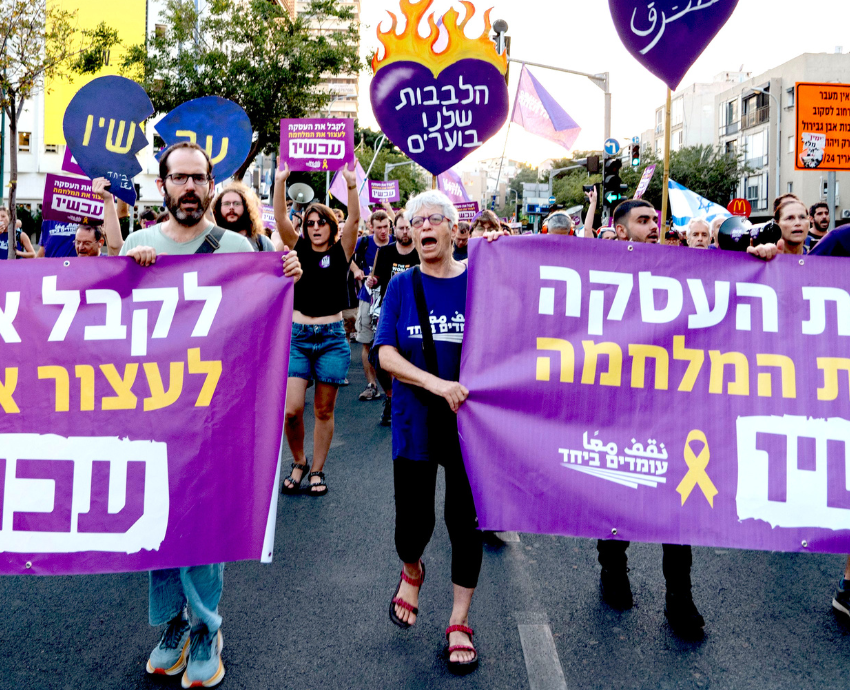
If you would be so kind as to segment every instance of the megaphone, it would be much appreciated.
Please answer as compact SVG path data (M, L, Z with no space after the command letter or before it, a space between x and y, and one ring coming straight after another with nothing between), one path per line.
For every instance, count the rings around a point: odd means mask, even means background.
M315 194L311 187L303 183L295 183L290 186L288 191L290 199L299 204L309 204L314 198Z

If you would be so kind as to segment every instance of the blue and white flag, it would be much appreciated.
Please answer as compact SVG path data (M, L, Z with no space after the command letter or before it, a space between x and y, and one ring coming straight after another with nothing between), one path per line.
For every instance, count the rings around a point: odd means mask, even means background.
M728 218L731 214L726 208L701 196L670 179L668 185L669 197L672 221L675 229L679 231L685 231L692 218L701 218L710 223L717 217Z

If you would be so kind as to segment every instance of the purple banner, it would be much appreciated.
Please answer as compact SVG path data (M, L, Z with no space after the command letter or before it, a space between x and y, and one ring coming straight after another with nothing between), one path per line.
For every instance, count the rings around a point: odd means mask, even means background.
M634 196L634 199L640 199L647 190L656 169L656 164L648 165L644 171Z
M400 194L399 181L395 180L391 181L370 181L368 183L370 203L396 202L401 200Z
M104 204L102 199L92 193L91 181L85 178L61 176L47 173L42 208L43 219L69 223L87 223L91 221L104 221Z
M478 202L465 202L463 203L454 203L455 207L458 211L459 218L457 219L460 221L472 222L479 212L479 206Z
M262 205L261 209L263 226L267 229L272 231L276 231L277 227L275 219L273 206L266 205Z
M735 252L688 251L674 247L541 236L470 242L470 284L460 381L472 392L459 414L464 455L482 529L782 551L850 553L850 496L847 453L850 448L850 400L848 392L850 309L845 260L781 255L769 263Z
M78 175L85 176L85 172L80 167L71 153L70 148L66 146L61 167L62 171Z
M233 561L271 559L277 499L277 474L292 312L292 280L282 277L280 256L262 253L199 257L159 256L155 267L141 268L132 259L47 259L37 262L7 262L0 270L0 337L4 359L0 376L0 574L64 574L138 571Z
M280 140L280 169L283 169L284 162L288 162L291 171L339 171L354 159L354 121L350 119L333 119L309 118L307 119L281 119L280 124L281 129Z

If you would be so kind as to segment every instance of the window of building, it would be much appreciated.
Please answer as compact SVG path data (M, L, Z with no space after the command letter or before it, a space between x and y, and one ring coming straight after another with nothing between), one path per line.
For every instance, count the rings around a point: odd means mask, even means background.
M746 198L751 204L754 210L761 211L767 209L767 175L753 175L746 178L745 185L745 190Z
M739 111L739 100L735 98L720 105L719 120L720 118L720 131L721 135L725 135L732 134L738 131L740 118Z
M45 153L58 153L58 145L54 144L45 144Z
M671 148L673 151L677 151L681 149L683 145L683 130L680 130L672 134L671 144Z
M786 90L786 108L793 108L795 105L795 88L790 88Z
M787 187L786 189L788 194L792 194L793 192L793 182L789 182L787 183Z
M655 130L656 134L660 134L664 130L663 117L663 111L660 109L656 111L655 126Z
M18 147L19 152L30 152L31 148L31 132L19 132L19 136Z
M664 142L663 138L656 140L655 145L655 154L659 157L663 155L664 147Z
M155 24L155 35L157 38L161 38L165 37L167 27L163 24Z
M768 139L768 130L766 129L756 133L744 136L744 151L745 161L748 166L756 170L765 167L768 163L768 152L769 148Z
M672 101L671 112L671 126L674 127L683 123L684 115L683 98L679 98Z
M795 149L795 143L794 136L790 136L786 139L788 140L788 145L787 152L790 153L794 153Z

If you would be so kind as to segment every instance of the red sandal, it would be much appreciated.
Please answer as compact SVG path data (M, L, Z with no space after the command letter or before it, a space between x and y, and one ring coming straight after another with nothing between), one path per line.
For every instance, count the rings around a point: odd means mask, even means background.
M479 661L477 650L472 645L472 640L474 633L472 629L464 625L451 625L446 630L446 634L447 646L445 650L445 655L448 661L449 670L457 674L463 674L471 672L477 668ZM470 641L470 645L457 645L449 646L449 637L452 632L461 632L467 635ZM456 661L451 661L450 655L457 651L465 651L474 653L474 657L469 661L460 662Z
M398 606L409 611L418 617L419 612L418 608L405 601L398 596L402 581L406 582L411 585L420 588L424 582L425 576L425 568L424 563L420 558L421 575L417 578L412 578L406 575L403 566L399 582L389 608L389 616L392 622L405 630L413 625L400 619L395 612L395 606Z

